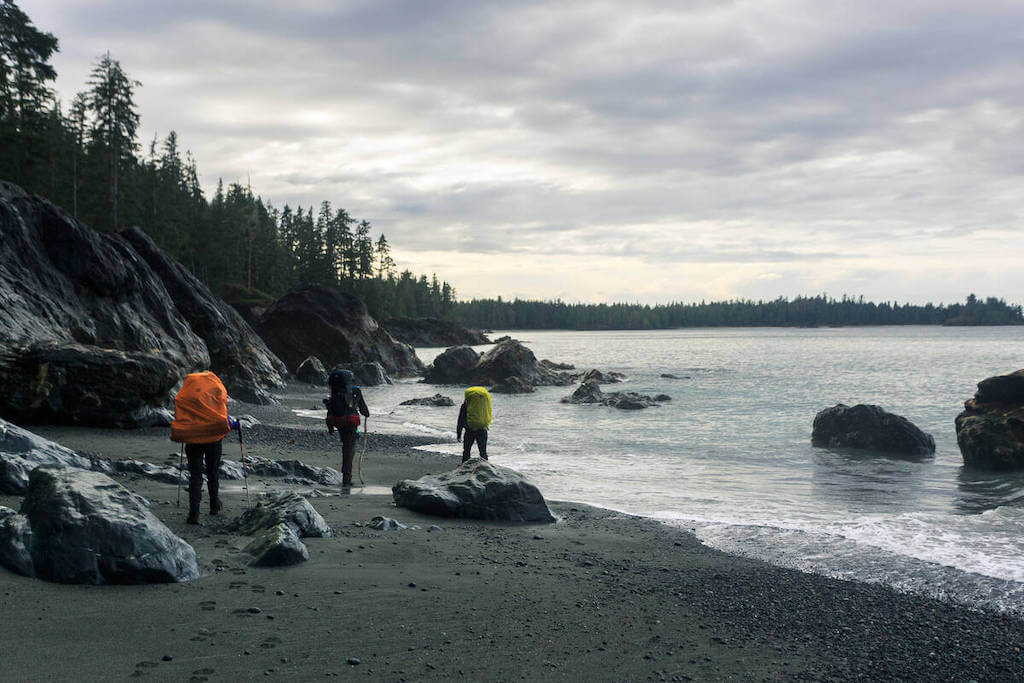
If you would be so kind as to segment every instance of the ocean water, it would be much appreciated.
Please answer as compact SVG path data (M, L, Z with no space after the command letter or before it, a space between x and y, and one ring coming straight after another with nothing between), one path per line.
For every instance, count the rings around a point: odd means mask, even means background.
M871 583L1024 615L1024 474L994 474L964 469L956 442L954 419L981 379L1024 368L1024 328L879 327L802 329L698 329L646 332L513 332L540 358L626 373L627 381L603 389L670 394L672 402L638 412L559 403L575 387L547 387L525 396L494 395L489 451L492 460L525 473L552 499L584 502L646 516L691 529L709 546L787 567ZM936 439L935 457L909 461L880 455L817 449L810 445L811 424L818 410L840 403L874 403L906 417ZM462 388L405 382L364 392L376 417L370 428L438 434L437 452L459 453L461 446L452 442ZM439 392L454 398L455 408L399 406L400 401ZM419 349L426 363L443 349Z

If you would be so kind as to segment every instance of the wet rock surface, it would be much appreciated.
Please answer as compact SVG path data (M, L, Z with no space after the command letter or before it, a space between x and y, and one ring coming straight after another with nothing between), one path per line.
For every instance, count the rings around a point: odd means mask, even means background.
M401 402L400 405L418 405L438 407L450 407L454 406L454 401L450 398L438 393L430 397L419 398L411 399Z
M178 582L198 578L199 569L193 548L175 535L151 513L145 500L101 473L67 468L41 467L32 471L28 490L20 510L30 532L24 531L19 538L27 543L32 562L31 576L59 583L126 584ZM11 547L8 542L7 552L0 550L0 557L9 556ZM9 515L4 526L12 525Z
M510 377L493 385L490 389L491 393L502 394L513 394L511 395L533 393L536 391L534 387L519 377Z
M965 402L965 409L955 419L957 442L966 466L995 471L1011 471L1024 469L1024 369L1013 373L988 378L979 382L975 396Z
M423 367L412 348L395 340L368 314L365 304L357 298L334 289L315 286L296 288L285 294L267 309L260 320L257 330L267 344L284 362L290 368L296 368L308 356L315 355L327 367L343 366L349 367L377 361L389 375L397 377L413 376L422 373Z
M384 328L397 340L415 347L446 347L462 345L478 345L491 343L487 336L478 330L467 328L457 323L433 318L405 318L389 317L380 322Z
M397 506L437 516L516 522L551 522L555 521L542 495L535 485L513 470L493 464L480 458L472 458L450 472L439 475L428 475L417 480L404 480L396 483L392 489L394 500Z
M355 365L349 367L353 373L357 383L363 386L376 386L394 383L380 362L374 361Z
M921 430L904 417L890 413L876 405L859 404L851 407L842 404L820 411L814 418L812 433L812 445L827 448L847 448L918 457L932 455L935 451L934 438Z

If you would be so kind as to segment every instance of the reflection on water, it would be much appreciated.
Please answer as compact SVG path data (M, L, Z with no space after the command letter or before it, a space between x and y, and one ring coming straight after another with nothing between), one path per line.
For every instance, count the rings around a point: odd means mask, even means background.
M872 512L910 510L918 508L922 505L922 497L927 490L924 481L932 458L901 459L874 453L844 449L815 449L813 460L812 482L817 496L833 504L842 503L852 512Z
M958 475L957 484L958 493L955 503L955 509L962 514L977 514L1003 507L1012 507L1024 509L1024 472L1009 473L1005 472L992 472L962 467Z

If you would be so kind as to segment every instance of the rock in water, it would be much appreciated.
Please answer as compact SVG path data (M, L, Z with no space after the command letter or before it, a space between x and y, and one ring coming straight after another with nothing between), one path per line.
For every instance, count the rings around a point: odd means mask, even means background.
M63 583L126 584L178 582L197 578L200 573L193 548L175 535L149 511L145 501L102 473L63 468L41 467L32 471L28 490L20 510L30 529L29 541L33 575L44 580Z
M363 386L376 386L393 383L391 379L383 367L379 362L374 361L364 363L350 367L357 382Z
M849 448L915 456L932 455L936 449L933 437L921 430L904 417L890 413L876 405L859 404L852 407L840 404L818 412L814 419L812 433L812 445L827 448Z
M431 515L517 522L555 522L542 495L535 485L514 470L494 465L480 458L472 458L451 472L439 475L429 475L416 480L403 480L393 486L393 495L396 505Z
M439 393L438 393L430 397L411 399L401 402L400 405L418 405L438 407L450 407L455 405L452 399Z
M309 553L307 547L300 540L295 530L288 524L282 522L268 529L257 532L254 538L243 550L253 555L250 566L267 567L291 566L309 560Z
M210 369L220 377L232 397L251 403L272 404L278 402L271 392L284 386L282 377L287 371L280 359L271 352L264 342L237 311L213 293L185 267L168 256L144 233L136 226L119 232L119 237L132 246L159 277L173 300L175 308L205 343L210 357Z
M453 322L432 318L392 318L384 319L381 323L396 340L417 347L447 347L459 345L477 345L492 343L480 330L470 329Z
M965 402L965 410L956 417L955 422L958 443L965 465L989 470L1004 471L1024 469L1024 369L1013 373L988 378L979 383L975 397Z
M301 537L326 537L331 535L331 531L325 520L306 499L296 493L275 493L265 495L254 508L248 510L230 526L231 530L247 535L254 535L263 530L271 529L279 524L287 524Z
M328 376L325 368L322 362L316 356L310 356L301 362L295 371L295 377L300 381L315 385L322 386L328 384Z
M654 398L632 392L615 392L605 393L600 388L597 379L592 377L585 381L570 395L561 399L561 403L582 404L599 404L624 410L637 410L652 407L656 407L662 402L672 399L666 395L662 394Z
M519 377L510 377L490 388L491 393L502 394L509 394L514 395L532 393L536 391L534 387Z
M422 374L423 366L410 346L396 341L368 314L365 304L357 298L334 289L316 286L308 286L295 289L282 296L264 313L257 328L260 335L289 368L296 368L307 356L316 355L328 368L340 365L347 367L377 361L390 376L401 377Z
M479 354L469 346L463 345L449 348L437 356L431 366L427 367L425 381L437 384L459 384L467 381L476 365L479 359Z

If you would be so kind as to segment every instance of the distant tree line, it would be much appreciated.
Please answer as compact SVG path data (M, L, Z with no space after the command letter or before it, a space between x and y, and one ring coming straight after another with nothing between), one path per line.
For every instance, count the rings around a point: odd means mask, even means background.
M0 0L0 179L9 180L60 205L81 221L103 232L137 224L168 253L186 265L212 289L229 299L270 299L299 284L318 284L338 287L363 298L374 316L448 316L456 296L449 283L398 270L385 235L371 237L371 224L324 200L318 207L274 207L263 202L248 185L219 183L212 200L205 198L192 152L183 150L174 130L161 139L154 137L142 151L137 135L140 117L133 98L141 83L131 78L108 52L96 59L85 88L65 110L50 85L57 75L49 61L59 47L58 38L37 28L13 0Z
M660 305L620 304L570 304L559 301L546 301L485 299L457 302L452 311L453 318L468 326L487 329L567 329L580 330L667 329L685 327L745 326L811 327L816 326L893 325L1009 325L1024 324L1021 305L1008 305L1004 300L990 297L983 301L971 294L964 303L915 305L884 302L878 304L845 296L838 300L822 295L812 297L780 298L770 301L733 300L719 302L675 303Z

